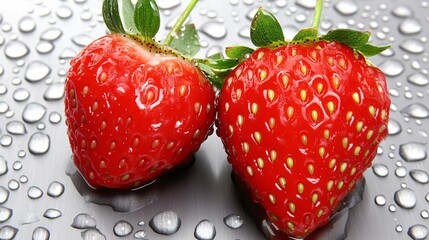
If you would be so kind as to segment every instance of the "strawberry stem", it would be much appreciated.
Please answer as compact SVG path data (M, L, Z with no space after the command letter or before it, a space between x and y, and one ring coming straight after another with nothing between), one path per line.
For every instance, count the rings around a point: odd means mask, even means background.
M198 0L191 0L187 7L185 9L179 17L170 31L167 35L164 41L165 46L166 45L170 45L173 39L176 32L178 32L187 18L188 17L195 6L197 4Z
M314 17L313 20L312 27L318 29L320 22L322 13L323 5L323 0L316 0L316 4Z

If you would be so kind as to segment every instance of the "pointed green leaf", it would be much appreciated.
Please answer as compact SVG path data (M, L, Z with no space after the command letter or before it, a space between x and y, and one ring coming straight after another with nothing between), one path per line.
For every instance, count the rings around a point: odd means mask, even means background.
M125 33L125 31L122 24L119 12L118 1L116 0L104 0L103 2L102 9L102 13L104 21L107 27L110 31L112 33Z
M233 47L227 47L225 51L226 55L230 58L240 59L245 57L245 56L254 52L254 49L244 46L235 46Z
M220 52L213 54L207 57L207 59L216 60L220 59L224 59L224 57L222 53Z
M134 16L135 25L139 32L145 37L153 38L159 30L160 26L160 18L159 9L155 1L156 0L138 0L135 7Z
M176 35L173 37L171 42L169 45L181 53L187 56L192 56L196 55L199 51L200 49L199 36L194 24L186 24L185 26L178 30L180 31L173 34Z
M134 6L131 0L122 0L122 16L124 21L124 25L127 32L132 33L138 33L138 31L135 25L134 18Z
M317 28L303 28L305 29L301 29L294 37L292 41L298 41L302 40L306 38L316 38L318 36L318 32Z
M384 51L385 50L391 47L391 45L380 46L376 46L369 44L367 44L363 46L355 49L357 49L357 50L363 54L363 55L368 57L377 55Z
M267 46L275 42L284 41L284 37L282 28L277 20L274 15L265 9L259 8L253 19L250 30L251 40L254 45L258 47Z
M326 35L325 34L322 38L328 41L337 41L345 44L353 48L357 48L363 46L368 43L371 34L368 31L364 32L348 29L337 29L329 31Z
M233 68L236 66L237 66L238 61L235 59L215 59L217 60L210 59L206 59L205 61L204 59L204 64L205 64L210 67L216 69L226 69Z

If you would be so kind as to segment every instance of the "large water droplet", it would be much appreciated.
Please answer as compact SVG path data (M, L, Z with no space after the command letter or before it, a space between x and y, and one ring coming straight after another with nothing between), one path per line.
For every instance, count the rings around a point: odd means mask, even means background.
M98 229L93 228L89 228L81 233L82 239L85 240L106 240L106 239L105 235L101 233Z
M34 31L36 28L36 21L32 18L28 16L26 16L19 21L18 26L19 30L24 33L28 33Z
M14 179L12 179L8 182L8 186L9 190L12 190L13 191L18 189L20 185L18 181Z
M22 102L27 100L30 96L30 92L24 88L19 88L15 90L13 94L13 99L18 102Z
M194 231L194 237L199 240L211 240L215 238L216 234L216 230L214 224L208 220L205 219L205 220L200 221L196 226L195 230Z
M7 87L3 84L0 83L0 95L3 95L7 93ZM0 67L0 77L1 75L1 65Z
M422 74L422 73L417 72L408 76L407 81L415 85L420 86L425 86L429 84L429 78L427 76Z
M1 176L5 175L8 171L8 168L7 161L4 157L0 155L0 176Z
M414 103L409 105L400 111L402 113L407 116L420 119L428 118L429 116L429 109L426 108L426 106L420 103Z
M42 80L46 77L51 73L51 68L46 64L40 61L34 61L27 65L25 75L25 79L30 82L38 82Z
M76 52L72 49L68 48L66 48L60 53L59 58L61 60L66 60L74 58L76 56Z
M405 69L403 63L398 60L394 59L388 59L380 64L379 67L387 76L391 76L392 77L400 75Z
M355 1L351 0L344 0L337 2L334 6L334 7L340 14L345 15L351 15L356 13L359 9L359 8ZM315 2L314 0L313 2Z
M386 199L384 195L377 195L374 200L377 205L380 206L384 206L386 203Z
M28 190L27 193L28 197L32 199L37 199L41 197L42 197L43 193L43 191L39 188L35 186L31 186Z
M417 200L415 193L411 189L407 188L403 188L395 192L394 196L394 200L399 207L406 209L411 209L415 207Z
M216 39L221 39L225 37L227 33L227 30L223 24L218 22L210 21L212 22L208 22L202 25L200 31L210 37Z
M59 100L63 98L64 94L64 83L53 83L47 88L43 96L45 100L50 101Z
M29 49L27 45L22 42L18 40L14 40L10 41L5 45L4 52L6 56L7 57L11 59L17 59L25 56L29 53Z
M56 198L62 195L63 194L65 189L63 184L57 181L53 181L49 186L47 192L47 194L48 196Z
M232 229L236 229L239 228L243 225L244 221L242 217L240 215L236 214L231 214L225 217L224 217L223 221L225 224L227 226Z
M34 229L32 236L32 240L49 240L50 236L50 234L49 230L43 227L38 227Z
M96 221L93 217L86 213L83 213L79 214L75 217L71 226L74 228L78 229L82 229L95 228L96 226Z
M31 154L38 155L44 154L49 150L50 146L50 139L49 135L39 132L35 132L30 138L28 144L28 148Z
M13 140L11 136L9 135L3 135L0 139L0 145L4 147L7 147L11 145Z
M424 52L424 45L419 41L418 40L409 38L409 39L404 40L399 46L400 46L400 48L409 53L413 53L416 54Z
M386 165L382 164L374 164L372 167L373 172L378 176L381 177L386 177L388 175L389 171Z
M80 34L73 37L71 38L72 42L78 46L84 47L90 44L93 40L94 39L90 36L85 34Z
M66 19L70 18L73 14L73 13L72 9L66 6L61 6L57 8L56 12L55 12L58 17L62 19Z
M51 209L48 209L44 212L43 216L46 218L50 219L54 219L58 218L62 216L62 212L56 209L55 209L49 208Z
M420 224L416 224L416 225L411 226L408 230L407 234L414 240L423 240L427 238L428 236L428 228L425 226Z
M412 10L407 6L401 5L400 5L396 7L392 10L392 13L394 16L404 18L411 17L413 14Z
M32 103L27 104L23 111L22 117L25 123L34 123L39 121L42 119L46 112L46 107L38 103L34 102Z
M410 170L409 175L410 173L411 178L415 181L422 184L425 184L429 182L429 176L427 172L423 170Z
M400 32L406 35L411 35L415 34L420 33L423 27L422 26L419 20L414 18L407 18L400 23L399 28Z
M9 197L9 190L2 186L0 186L0 204L2 204L6 202L7 202L7 201Z
M395 135L399 134L402 130L402 128L398 121L394 120L395 119L390 118L388 124L388 134L391 135Z
M2 223L8 220L12 217L13 213L13 210L9 208L2 206L0 206L0 223Z
M149 225L155 232L161 234L166 235L170 235L176 233L179 229L181 225L181 221L177 214L178 213L176 213L172 211L164 211L157 214L150 220Z
M124 237L129 235L133 232L134 228L133 227L129 222L122 220L120 220L114 225L113 230L114 234L119 237Z
M395 173L396 176L400 178L402 178L406 176L407 174L407 170L406 168L401 166L401 167L396 168Z
M0 102L0 114L2 113L6 113L9 109L9 105L5 102Z
M26 127L25 126L22 122L14 120L7 123L6 128L7 132L13 135L23 135L27 133Z
M400 156L406 161L409 162L418 161L426 159L427 155L426 150L426 144L422 143L414 142L404 144L400 145L399 152Z
M5 240L10 240L14 239L14 238L18 231L18 229L9 225L5 225L0 228L0 239Z
M51 52L54 48L54 46L52 42L48 41L45 41L43 40L39 42L36 47L36 51L41 54L45 54Z
M43 32L42 33L40 37L41 40L50 41L54 41L61 37L63 33L60 29L56 28L52 28L48 29Z

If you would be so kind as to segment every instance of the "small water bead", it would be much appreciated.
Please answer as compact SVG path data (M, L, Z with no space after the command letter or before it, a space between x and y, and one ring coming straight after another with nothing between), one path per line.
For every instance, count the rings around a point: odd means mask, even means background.
M54 41L58 39L62 36L63 32L58 28L50 28L41 33L40 40L50 41Z
M13 240L16 235L18 231L18 229L9 225L5 225L0 228L0 239L5 240Z
M39 42L36 47L36 51L41 54L46 54L51 52L54 48L54 44L52 42L48 41L43 41L43 40Z
M8 182L8 186L9 190L12 190L13 191L18 189L20 185L20 184L17 180L13 179L12 179Z
M411 178L415 181L422 184L426 184L429 183L429 176L427 172L423 170L410 170L410 172L409 173Z
M409 39L404 40L399 46L402 50L407 51L405 52L416 54L423 53L425 48L423 44L419 41L415 39L407 38Z
M4 157L0 155L0 176L1 176L5 175L8 171L8 168L7 161Z
M427 155L426 148L426 144L422 143L414 142L409 142L411 143L402 144L400 145L399 152L400 156L406 161L409 162L420 161L426 159Z
M334 6L334 9L341 14L347 16L355 14L359 9L359 8L355 1L353 0L340 0L342 1L338 1Z
M23 33L28 33L34 31L36 28L36 21L31 17L27 16L25 17L24 17L19 21L18 26L19 30Z
M49 186L47 191L47 195L54 198L60 197L64 192L65 188L63 184L57 181L52 181Z
M43 192L40 188L35 186L32 186L28 189L27 194L30 199L37 199L43 196Z
M9 190L2 186L0 186L0 204L2 204L6 202L7 202L7 201L9 197L9 192L10 194Z
M157 4L159 8L164 10L167 9L171 9L176 7L180 5L181 3L181 1L179 0L160 0L162 1L157 1Z
M88 21L91 20L93 16L91 12L89 11L84 11L80 14L80 18L84 21Z
M410 35L417 34L421 32L423 28L419 20L414 18L406 18L401 22L399 26L399 30L402 34L406 35Z
M54 209L50 208L51 209L47 209L44 213L43 216L46 218L50 219L54 219L58 218L62 216L62 212L59 210L58 209Z
M96 221L93 217L86 213L83 213L79 214L75 217L71 226L74 228L78 229L82 229L95 228L96 226Z
M27 68L26 69L24 78L31 83L38 82L44 79L51 73L51 68L45 63L37 60L28 64Z
M194 237L199 240L211 240L215 238L216 234L216 229L213 223L208 220L204 219L197 224L195 229L194 232Z
M72 9L66 6L61 6L57 8L55 12L57 16L61 19L67 19L71 17L72 17L73 13Z
M146 235L146 231L142 230L138 230L140 231L136 231L133 236L134 236L135 239L145 239Z
M106 239L105 235L100 232L101 231L95 228L90 228L88 229L87 229L81 233L82 239L83 240L106 240Z
M420 216L424 219L428 219L429 217L429 211L427 210L423 210L420 212Z
M93 38L90 36L86 34L79 34L71 38L71 41L78 46L83 47L87 46L89 44L93 41Z
M49 119L50 123L55 124L60 123L62 118L61 114L57 112L53 112L49 115Z
M62 99L64 95L64 83L53 83L48 87L44 93L43 98L48 101L53 101Z
M428 203L429 201L429 193L427 193L425 197L425 199ZM1 191L1 187L0 189ZM0 202L1 204L1 200ZM0 194L0 196L1 196L1 195Z
M35 228L32 234L32 240L49 240L50 238L50 234L49 230L43 227L38 227L36 228Z
M408 229L408 230L407 234L414 240L423 240L427 238L428 236L428 228L425 226L421 224L417 224L412 226Z
M66 48L60 53L59 58L61 60L68 60L74 58L76 56L76 52L72 49L68 48Z
M388 134L391 135L396 135L402 132L402 128L398 121L394 120L395 119L390 118L388 124Z
M225 217L224 217L223 221L225 224L227 226L232 229L237 229L241 227L243 225L244 221L242 217L240 215L236 214L231 214Z
M400 75L405 69L405 68L402 62L398 60L394 59L388 59L380 64L379 67L384 73L388 76L394 77Z
M13 169L16 171L17 171L21 170L23 166L22 162L18 161L15 161L13 165Z
M9 105L5 102L0 102L0 114L2 113L6 113L9 109Z
M396 212L396 206L392 204L391 205L390 204L388 208L390 212Z
M247 19L252 20L253 18L256 14L259 8L260 7L255 7L253 8L252 8L247 12L245 16L246 16Z
M386 199L384 195L377 195L374 200L377 205L380 206L384 206L386 203Z
M295 20L299 23L302 23L306 21L307 20L307 16L306 15L302 13L303 14L299 14L295 16Z
M7 87L3 84L0 83L0 95L3 95L7 93ZM1 77L1 73L0 75Z
M7 147L11 145L13 141L12 137L9 135L3 135L0 139L0 145L4 147Z
M4 53L6 56L7 57L11 59L18 59L23 57L27 55L29 52L30 51L28 46L24 43L18 40L12 40L7 43L4 48Z
M14 135L23 135L27 133L27 130L25 126L22 122L14 120L9 122L6 125L6 131L11 134Z
M46 124L42 122L39 122L37 125L37 129L42 131L43 130L46 128Z
M29 152L35 155L39 155L44 154L49 150L50 146L50 139L49 135L40 132L36 132L31 136L29 140L28 145Z
M46 107L38 103L34 102L33 102L26 105L23 111L22 117L25 123L34 123L39 121L42 119L46 112Z
M412 11L408 6L400 5L399 5L392 10L392 14L397 17L404 18L412 17L413 16L413 12Z
M12 30L12 26L8 23L4 23L2 26L1 30L4 32L10 32Z
M316 5L316 2L311 0L296 0L295 3L296 5L306 9L314 9Z
M27 183L28 181L28 177L24 175L22 175L21 177L20 175L19 182L22 183Z
M417 72L412 74L407 77L407 81L417 86L425 86L429 84L429 78L425 75L421 73Z
M13 99L18 102L22 102L28 100L29 96L30 98L30 93L27 89L23 88L19 88L15 90L13 94Z
M119 237L124 237L129 235L133 232L134 228L133 227L129 222L122 220L120 220L114 225L113 230L114 234Z
M402 232L403 231L403 227L401 225L397 225L395 228L396 231L398 232Z
M201 32L210 37L214 39L220 39L224 38L227 34L227 30L223 24L213 21L209 21L211 22L207 22L201 26L200 31Z
M374 173L375 174L379 177L386 177L388 175L389 171L386 165L382 164L374 164L372 167L372 169Z
M404 178L406 176L407 172L406 168L404 167L398 167L397 169L396 167L395 174L396 176L400 178Z
M407 188L403 188L395 192L394 196L394 200L397 205L402 208L407 209L411 209L415 207L417 200L416 194L411 189Z
M150 220L149 225L152 229L154 231L157 233L165 235L170 235L176 233L179 229L181 225L181 221L179 217L176 212L170 211L164 211L157 214Z
M11 218L13 214L13 210L9 208L2 206L0 206L0 223L1 223L5 222Z

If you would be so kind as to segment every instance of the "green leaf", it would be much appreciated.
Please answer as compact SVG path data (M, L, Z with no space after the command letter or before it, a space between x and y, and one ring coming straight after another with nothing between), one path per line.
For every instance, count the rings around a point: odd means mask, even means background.
M337 29L329 31L326 35L325 35L321 38L330 41L337 41L345 44L353 48L356 48L361 47L368 43L371 34L368 31L364 32L348 29Z
M237 65L237 61L232 59L225 59L221 58L216 60L200 59L196 59L197 65L202 72L204 73L207 78L212 84L213 85L219 89L223 87L222 86L226 78L229 74L235 67Z
M199 36L194 24L187 24L178 30L179 32L174 33L175 36L173 37L171 42L169 45L181 53L187 56L192 56L196 55L199 51L200 49Z
M301 29L294 37L292 41L298 41L302 40L306 38L316 38L318 36L318 32L317 28L303 28L305 29Z
M363 54L364 56L368 56L368 57L377 55L384 51L385 50L391 47L391 45L380 46L376 46L369 44L367 44L361 47L355 49L357 50Z
M207 57L207 59L216 60L220 59L224 59L224 57L222 53L220 52L213 54Z
M131 0L122 0L122 14L126 31L130 33L138 33L137 27L135 26L134 17L134 6Z
M155 1L156 0L138 0L135 7L134 16L135 25L138 30L144 37L153 38L159 30L160 26L160 18L159 9Z
M254 49L244 46L235 46L233 47L227 47L225 51L226 55L230 58L240 59L245 58L245 56L254 52Z
M204 59L204 64L212 68L217 69L226 69L233 68L236 66L237 66L238 61L235 59L215 59L217 60L211 59L206 59L205 61Z
M107 27L110 31L112 33L125 33L125 31L122 24L119 12L118 1L116 0L104 0L103 2L102 9L102 13L104 21Z
M267 46L275 42L284 41L283 31L279 23L273 14L266 10L261 8L259 8L253 19L250 30L251 40L254 45L258 47Z

